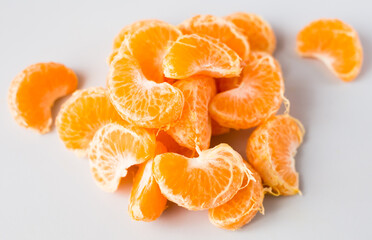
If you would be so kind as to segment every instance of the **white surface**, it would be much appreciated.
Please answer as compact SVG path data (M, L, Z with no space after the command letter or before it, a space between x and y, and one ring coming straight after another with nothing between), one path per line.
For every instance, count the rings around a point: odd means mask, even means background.
M0 100L0 142L1 154L0 177L0 239L147 239L268 239L372 239L371 225L372 197L370 189L372 164L372 116L371 109L372 97L371 46L372 40L370 3L366 1L290 1L211 1L189 0L185 3L174 1L97 1L23 1L0 1ZM20 127L11 118L6 102L8 86L13 77L27 65L42 61L55 61L63 63L75 70L80 77L80 88L105 84L105 79L108 69L105 60L110 52L112 39L123 26L139 19L156 18L176 24L197 13L209 13L223 16L236 11L245 11L259 13L273 25L278 39L278 46L275 55L282 65L286 82L286 95L291 102L291 114L302 121L307 130L305 140L297 155L297 169L300 173L303 196L285 197L267 197L264 202L266 216L259 215L248 225L238 232L220 230L209 223L206 212L190 212L172 205L159 220L151 223L132 222L127 213L127 199L131 184L124 184L117 194L106 194L96 187L90 175L87 159L78 159L73 153L66 150L57 136L55 129L49 134L41 136ZM364 47L365 60L362 72L356 82L346 83L336 79L319 61L300 59L294 51L296 32L310 21L322 17L337 17L354 26L359 33ZM218 138L214 141L228 141L245 157L247 130Z

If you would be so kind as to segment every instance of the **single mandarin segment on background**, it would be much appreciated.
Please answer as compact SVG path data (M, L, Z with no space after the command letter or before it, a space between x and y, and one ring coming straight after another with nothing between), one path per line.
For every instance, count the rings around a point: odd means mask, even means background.
M211 119L212 135L212 136L216 136L225 134L230 132L230 128L224 127L218 124L215 120Z
M134 125L147 128L163 128L167 129L173 123L181 117L182 111L184 104L184 98L181 90L165 82L161 83L157 83L149 80L145 77L137 60L132 56L128 50L122 49L111 64L110 71L107 83L109 92L110 99L122 118Z
M193 17L182 22L178 27L182 32L184 34L197 34L201 36L205 36L214 38L224 43L233 50L245 61L249 56L250 48L247 40L245 36L237 30L237 28L230 22L222 18L211 15L197 15Z
M249 138L247 145L247 156L249 161L260 175L264 183L272 188L273 191L280 195L293 195L300 192L298 174L295 169L295 157L297 149L302 143L304 132L305 132L303 127L299 121L287 115L277 115L279 116L274 116L256 128Z
M223 43L216 39L212 38L202 37L195 34L185 35L178 38L178 39L170 48L164 58L163 65L163 69L165 77L176 79L183 79L195 75L204 75L212 77L232 77L239 76L241 69L241 60L237 53L235 52Z
M101 87L93 87L83 90L78 90L63 104L57 116L56 123L57 130L60 138L68 149L73 150L81 156L85 156L87 152L90 143L94 135L99 128L105 124L115 122L125 124L125 123L119 115L109 100L106 89Z
M165 131L161 130L156 133L156 140L161 142L167 148L167 152L177 153L184 156L189 157L194 157L197 153L195 149L191 149L181 146L168 134Z
M23 127L32 129L41 134L49 132L52 124L51 108L56 100L71 93L77 88L78 80L74 72L60 63L48 62L46 63L39 63L28 66L13 79L10 86L8 94L8 102L11 113L18 124Z
M320 19L310 23L299 32L297 36L297 52L304 57L311 57L316 58L322 61L336 76L344 81L351 81L356 78L359 73L360 72L363 60L363 52L361 43L357 32L349 25L337 19Z
M182 92L185 98L185 102L181 117L167 132L180 145L192 149L196 149L197 146L202 150L209 148L211 136L211 122L208 111L209 102L216 93L216 88L214 79L206 76L195 76L189 78L177 81L173 86L179 88Z
M90 145L88 155L91 172L96 183L101 189L108 192L112 192L116 191L120 182L121 178L127 176L127 169L133 165L140 164L153 158L155 154L155 145L156 143L154 134L144 129L131 126L125 126L115 123L110 123L100 128L96 133Z
M245 162L246 165L251 172L253 177L256 180L247 182L247 179L244 180L242 187L233 198L224 204L218 207L209 209L208 211L209 217L210 222L216 226L225 229L231 230L235 230L240 228L251 221L259 210L263 212L264 189L263 187L260 176L250 165Z
M282 100L284 92L284 83L279 63L269 54L262 52L252 52L251 56L248 63L244 69L241 77L242 81L239 87L223 92L217 94L211 101L209 111L213 119L222 126L237 129L246 129L256 126L266 119L273 115L279 110Z
M153 159L151 159L139 165L139 168L135 176L133 181L133 185L129 201L129 205L128 209L130 217L134 220L147 222L156 220L162 213L166 207L167 200L162 194L158 185L155 180L153 176L152 169ZM167 152L166 147L160 142L156 142L156 146L155 155Z
M237 192L242 184L245 175L250 181L252 178L240 155L227 144L221 144L213 148L199 152L199 156L195 158L190 158L174 153L167 153L161 154L155 157L153 165L153 173L162 193L171 201L181 206L190 210L200 210L212 208L219 206L231 199Z
M276 39L275 34L270 24L261 17L257 15L252 13L236 12L225 17L226 20L231 22L236 26L238 31L240 32L246 37L252 51L263 51L271 54L274 52L276 45Z

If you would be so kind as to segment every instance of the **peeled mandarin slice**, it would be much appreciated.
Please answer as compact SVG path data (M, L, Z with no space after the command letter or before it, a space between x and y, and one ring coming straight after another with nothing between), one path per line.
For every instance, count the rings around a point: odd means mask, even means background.
M242 81L238 88L219 93L211 101L209 110L212 118L222 126L237 129L245 129L254 127L270 117L278 111L282 101L284 89L284 84L279 63L270 55L263 52L252 52L250 59L242 74Z
M123 41L130 35L140 28L147 25L154 23L161 22L160 20L152 19L147 19L143 20L137 21L122 28L120 32L115 36L113 43L113 50L118 49L119 49Z
M201 36L206 36L218 39L219 40L224 43L233 50L244 60L248 58L250 49L248 42L245 36L239 32L235 26L227 20L211 15L197 15L183 22L178 26L183 34L191 34L195 33Z
M57 99L71 93L76 89L78 81L76 76L72 70L59 63L50 62L46 63L38 63L29 66L16 76L11 83L8 94L8 102L11 113L18 124L23 127L32 129L41 134L49 132L52 124L51 108Z
M247 144L247 155L249 161L261 176L265 184L269 185L273 190L282 195L293 195L299 193L298 174L295 169L295 161L294 157L297 149L303 141L304 129L299 121L287 115L278 115L280 116L275 116L263 123L251 134Z
M139 165L139 168L135 176L129 202L129 214L133 220L142 221L147 221L145 222L153 221L159 217L165 209L167 200L161 193L160 189L153 176L152 172L152 168L153 160L151 159ZM161 142L156 142L156 146L155 155L167 152L166 148Z
M213 136L215 136L225 134L229 132L230 132L230 128L224 127L218 124L215 120L211 119L212 135Z
M363 57L363 50L357 32L349 25L337 19L320 19L310 23L299 32L297 36L297 52L304 57L312 57L320 60L338 77L344 81L352 81L359 73L362 65Z
M171 47L164 58L163 65L163 69L165 77L176 79L183 79L195 75L206 75L212 77L230 77L239 76L241 71L240 58L237 54L223 43L215 39L203 37L195 34L181 36Z
M276 38L273 30L268 22L267 22L261 17L255 14L241 12L237 12L232 14L225 17L226 20L231 22L237 27L238 31L242 33L247 39L249 43L250 47L252 51L263 51L271 54L274 52L276 45Z
M161 21L153 19L148 19L150 20L143 20L137 21L122 28L120 32L115 36L113 43L113 51L109 57L108 58L108 64L110 65L114 58L117 54L121 45L128 37L129 36L142 27L154 23L161 22Z
M160 130L162 131L157 132L157 136L156 137L157 141L159 141L167 148L167 152L170 152L177 153L184 156L191 157L195 156L196 155L196 151L195 149L191 149L181 146L168 134L164 131Z
M224 204L220 206L208 210L209 218L212 224L223 229L234 230L238 229L251 221L258 211L263 210L264 189L259 175L250 165L246 163L246 165L251 172L255 180L247 182L247 178L243 182L243 188L238 191L236 195L230 200Z
M211 99L216 93L216 86L213 78L205 76L196 76L177 81L173 86L179 88L182 92L185 98L185 102L181 117L167 132L171 136L174 138L179 145L192 149L196 149L197 146L202 150L209 148L211 135L211 125L208 110L208 106Z
M159 21L153 21L155 22L150 22L135 31L128 39L128 48L133 56L137 59L143 73L146 78L159 83L164 82L163 71L162 67L163 59L168 49L173 42L177 40L182 34L176 27L167 23Z
M115 123L110 123L100 128L96 133L90 145L88 154L91 172L96 183L101 189L108 192L112 192L116 191L120 182L121 178L127 176L127 169L131 166L145 162L153 158L155 154L155 135L144 129L133 127L125 126Z
M245 173L251 179L250 173L247 170L239 153L235 152L228 144L221 144L213 148L200 152L197 158L188 158L175 153L167 153L161 154L155 157L153 167L153 173L162 193L170 200L183 207L192 210L200 210L212 208L219 206L231 199L237 192L242 184Z
M149 128L169 128L170 125L181 117L184 101L182 92L177 88L165 82L161 83L157 83L149 80L144 76L139 63L129 52L124 45L111 65L107 83L109 91L110 98L113 104L123 119L137 126Z
M73 150L82 156L86 155L87 150L94 135L99 128L105 124L113 122L124 123L124 122L119 115L109 100L107 94L107 90L101 87L93 87L88 89L76 91L62 106L60 111L57 116L56 125L58 132L60 138L68 149Z

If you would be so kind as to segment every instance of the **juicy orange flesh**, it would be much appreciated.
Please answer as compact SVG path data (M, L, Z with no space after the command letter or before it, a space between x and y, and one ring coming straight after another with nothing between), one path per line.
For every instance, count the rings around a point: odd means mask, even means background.
M109 100L105 89L100 87L96 87L89 89L78 91L63 105L57 117L57 129L60 137L67 148L77 150L85 151L88 147L94 135L99 128L108 123L114 122L123 123L123 121Z
M91 171L97 183L108 191L115 191L122 177L125 177L127 173L127 169L132 165L139 164L153 158L155 153L155 136L149 133L145 130L132 127L124 127L118 124L108 124L101 128L94 137L89 150L89 156L91 167Z
M275 50L276 40L274 33L270 25L263 19L260 16L250 13L237 12L232 14L225 17L225 19L233 23L237 28L247 39L249 43L250 47L252 51L263 51L267 52L271 54Z
M282 77L280 68L277 62L268 54L255 52L251 54L252 59L243 71L242 81L239 87L234 89L217 94L212 101L210 107L210 112L213 119L223 126L239 129L243 129L256 126L264 120L277 112L281 104L284 88L284 83Z
M142 71L144 75L147 79L152 80L159 83L164 82L163 71L162 66L163 58L166 52L170 46L181 34L179 30L171 25L164 22L157 22L148 25L139 29L130 36L128 46L133 56L137 59Z
M299 53L305 56L309 56L318 58L324 62L329 67L341 78L347 81L353 79L359 72L362 62L363 57L361 44L358 35L352 27L336 19L326 19L313 22L300 31L297 37L297 49Z
M288 171L288 169L294 169L294 160L293 158L296 153L296 150L300 144L302 140L302 135L299 134L299 129L296 123L287 118L282 118L277 124L285 127L270 128L268 131L269 139L269 148L271 149L271 153L273 164L274 162L275 171L279 173L285 182L286 182L292 186L298 185L298 175L296 171Z
M212 223L219 227L227 229L233 230L237 229L246 224L255 216L257 212L262 206L264 194L262 183L259 175L252 167L247 164L248 168L252 173L253 178L254 176L255 181L250 181L247 185L247 178L245 178L242 184L243 188L239 190L235 196L230 200L226 203L220 206L215 208L209 209L209 217Z
M179 145L171 136L164 131L159 131L156 138L157 140L158 141L162 143L166 146L168 152L171 152L180 154L187 157L193 157L196 153L196 151Z
M302 143L303 131L298 124L297 121L287 115L277 115L261 125L253 132L248 141L247 148L247 154L250 162L260 174L265 183L281 194L286 195L290 195L298 193L298 174L295 169L294 156L299 145Z
M140 165L133 182L133 187L131 192L129 208L129 212L132 218L132 219L140 221L152 221L159 217L164 210L166 206L167 199L162 195L160 189L153 176L152 171L152 167L153 161L152 159ZM157 141L155 155L167 152L166 147L161 143Z
M183 34L197 34L201 36L206 36L214 38L224 43L238 54L243 60L249 57L249 45L244 35L243 35L229 22L221 18L211 15L196 15L190 19L186 20L178 26Z
M173 85L181 90L185 98L185 102L181 117L167 132L169 134L182 146L184 146L190 149L196 149L196 145L202 150L209 148L211 135L211 127L210 118L208 112L208 106L211 99L216 94L216 89L214 79L206 76L196 76L184 80L180 80Z
M50 63L40 63L29 66L19 74L16 77L13 81L10 89L9 102L12 112L16 119L20 117L21 124L27 127L33 128L41 133L44 133L48 131L51 123L51 108L55 100L72 92L77 88L77 78L73 71L58 63L48 62Z
M240 75L240 59L238 55L224 44L211 38L204 38L194 34L191 35L185 35L180 37L171 47L165 56L163 64L164 74L167 77L177 79L183 79L197 74L201 75L205 75L213 77L232 77Z
M155 83L146 79L141 70L139 63L131 56L127 50L123 49L123 52L118 55L111 65L110 76L108 80L108 87L111 100L122 117L129 122L135 125L150 128L160 128L166 126L180 118L183 106L183 97L181 91L173 87L167 83Z
M155 158L154 166L153 170L157 181L164 195L170 200L182 206L191 210L197 210L206 209L220 205L229 200L236 193L242 182L244 174L241 167L241 159L234 159L237 157L231 152L230 148L226 149L220 145L207 151L212 154L207 156L195 158L188 158L178 154L172 153L161 154Z

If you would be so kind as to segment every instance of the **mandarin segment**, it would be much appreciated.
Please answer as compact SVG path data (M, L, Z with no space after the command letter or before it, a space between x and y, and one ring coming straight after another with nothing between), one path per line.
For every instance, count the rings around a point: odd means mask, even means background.
M73 150L82 156L86 155L86 152L93 137L97 130L102 126L108 123L115 122L124 124L125 123L119 115L109 100L106 89L101 87L93 87L88 89L76 91L62 106L60 111L57 116L56 123L57 130L60 138L68 149Z
M209 111L212 118L222 126L237 129L245 129L254 127L270 117L278 111L282 101L284 92L284 84L279 63L269 54L262 52L252 52L251 56L242 74L242 80L239 87L223 92L217 94L211 101Z
M236 12L225 17L226 20L231 22L237 27L238 31L242 33L246 37L252 51L263 51L271 54L274 52L276 45L276 38L273 30L269 23L261 17L257 15L252 13Z
M147 221L145 222L153 221L159 217L166 208L167 199L162 195L160 189L153 176L152 169L153 160L151 159L139 165L139 168L137 172L133 181L133 185L130 197L128 210L130 215L133 220L140 221ZM155 155L167 152L166 147L160 142L156 142L156 146Z
M251 172L255 180L247 182L246 178L243 183L243 188L241 188L233 198L224 204L218 207L214 208L208 210L209 218L212 224L223 229L234 230L238 229L251 221L258 211L263 210L264 189L259 175L250 165L245 162L246 165Z
M140 164L153 158L155 154L155 135L147 131L147 130L135 127L124 126L116 123L110 123L100 128L96 133L90 145L88 154L91 172L96 183L101 189L108 192L112 192L116 191L120 182L121 178L127 176L127 169L131 166L138 164Z
M28 66L13 79L10 86L8 94L8 102L11 113L18 124L23 127L32 129L41 134L49 132L52 124L51 108L56 100L71 93L77 88L78 80L74 72L60 63L48 62L46 63L39 63Z
M165 131L161 130L162 131L158 131L156 135L156 140L160 142L167 148L167 152L171 152L176 153L189 157L193 157L196 155L196 151L195 149L191 149L181 146L168 134Z
M168 128L174 122L180 118L184 104L183 94L180 90L165 82L161 83L156 83L147 79L143 74L141 67L137 60L128 52L130 51L123 46L111 65L107 84L108 86L110 99L122 118L134 125L149 128Z
M244 60L249 57L250 48L247 40L244 35L239 32L233 24L226 20L222 18L211 15L197 15L183 22L178 26L183 34L197 34L201 36L205 36L215 38L224 43L233 50Z
M138 62L145 77L150 80L160 83L164 81L162 65L163 59L166 52L172 43L178 39L182 34L177 28L167 23L159 21L149 22L144 26L143 26L136 31L132 33L130 37L128 37L128 48L133 56Z
M239 153L235 152L228 144L221 144L213 148L199 152L199 156L195 158L190 158L174 153L167 153L161 154L155 157L153 167L154 176L162 192L168 199L185 208L192 210L202 210L216 207L230 200L237 192L242 184L245 173L249 179L253 178L247 170Z
M359 37L356 31L349 25L337 19L320 19L310 23L299 32L297 36L297 52L304 57L312 57L320 60L338 77L344 81L352 81L360 72L363 60L363 51Z
M232 77L239 76L241 69L241 61L239 56L231 49L223 43L216 39L204 37L194 34L189 35L184 35L178 38L178 39L170 48L164 58L163 65L163 69L165 77L176 79L182 79L187 78L193 75L205 75L213 77Z
M155 23L162 23L161 21L154 19L143 20L137 21L122 28L120 32L115 36L113 43L113 48L112 52L108 58L108 64L110 65L113 60L118 53L119 49L121 45L128 37L139 29L150 24Z
M173 85L181 90L185 98L185 102L181 117L167 132L171 136L174 138L179 145L192 149L196 149L198 147L202 150L209 148L211 135L211 122L208 111L208 106L211 99L216 93L216 86L213 78L205 76L196 76L178 81Z
M248 140L247 147L247 156L249 161L261 176L265 184L271 187L276 192L281 195L293 195L300 192L298 174L295 169L295 161L294 157L298 148L302 142L304 133L304 129L299 121L287 115L279 115L271 118L259 126L251 135Z

